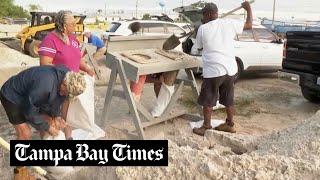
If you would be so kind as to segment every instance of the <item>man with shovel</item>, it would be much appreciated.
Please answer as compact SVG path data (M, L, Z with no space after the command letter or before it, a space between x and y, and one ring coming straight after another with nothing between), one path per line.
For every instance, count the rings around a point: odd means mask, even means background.
M59 129L63 129L65 126L65 121L60 116L61 114L60 109L61 105L66 98L80 95L84 91L86 86L84 77L79 73L72 72L63 66L40 66L36 67L33 67L23 71L7 80L2 87L0 93L0 97L1 103L5 110L10 123L14 126L18 140L30 140L32 133L30 125L40 132L42 134L49 134L52 136L58 135ZM17 180L33 179L25 167L17 167L14 172L14 179Z
M252 29L252 11L249 2L246 1L242 3L242 8L246 10L247 14L247 18L245 23L230 19L218 19L218 7L213 3L207 3L202 10L204 24L199 27L195 45L198 50L202 50L203 70L203 81L200 95L198 99L198 103L203 106L204 122L202 127L193 129L193 133L203 136L206 130L212 128L211 121L212 107L216 105L217 100L226 107L227 118L225 123L215 128L215 130L223 131L232 133L236 132L233 119L234 109L234 88L235 76L237 72L237 64L235 59L234 38L237 34L241 34L243 30Z

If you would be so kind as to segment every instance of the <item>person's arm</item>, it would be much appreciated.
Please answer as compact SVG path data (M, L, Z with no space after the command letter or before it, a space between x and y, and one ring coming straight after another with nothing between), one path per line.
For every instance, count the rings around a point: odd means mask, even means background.
M48 38L46 37L42 42L40 45L38 52L39 52L40 60L40 65L53 65L53 60L56 54L56 49L53 40L48 37Z
M81 59L80 62L80 70L81 70L87 73L88 75L92 76L96 75L95 74L94 70L90 68L87 64L84 59Z
M25 96L27 96L24 102L23 103L23 108L22 108L27 121L29 123L36 129L40 131L48 131L49 129L49 125L45 120L40 114L39 109L40 108L35 105L43 103L43 101L50 96L50 90L49 92L50 87L45 83L51 83L49 82L44 82L49 78L43 77L36 82L33 82L33 83L30 88L29 93Z
M52 57L44 56L40 56L40 66L45 65L53 65L53 58Z
M247 11L247 15L246 22L245 22L243 30L247 30L252 29L253 18L252 11L251 7L249 2L246 1L242 3L242 8L246 10Z

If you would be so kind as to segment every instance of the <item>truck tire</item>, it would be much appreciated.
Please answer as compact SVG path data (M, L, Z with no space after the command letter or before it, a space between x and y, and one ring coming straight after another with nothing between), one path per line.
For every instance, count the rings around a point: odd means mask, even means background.
M24 45L23 49L25 54L29 55L29 50L28 50L30 45L32 41L33 40L27 39L24 44Z
M25 48L25 49L30 56L33 57L39 57L38 51L41 41L37 40L33 40L33 41L30 42L29 40L28 44L26 41Z
M301 90L304 97L304 98L313 103L318 103L316 104L320 103L320 92L316 91L317 90L309 89L311 88L301 86Z
M238 70L237 74L235 76L235 81L238 81L240 79L241 73L242 73L244 69L242 61L239 57L236 57L236 59Z

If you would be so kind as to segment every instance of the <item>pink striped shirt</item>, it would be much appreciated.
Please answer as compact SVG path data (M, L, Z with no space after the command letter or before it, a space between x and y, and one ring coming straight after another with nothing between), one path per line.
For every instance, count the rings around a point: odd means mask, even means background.
M74 35L68 35L70 43L69 45L65 44L55 33L51 32L47 34L47 35L41 43L38 51L40 56L47 56L53 58L53 64L56 65L63 65L75 72L78 72L80 68L81 52L80 48L80 44L79 42Z

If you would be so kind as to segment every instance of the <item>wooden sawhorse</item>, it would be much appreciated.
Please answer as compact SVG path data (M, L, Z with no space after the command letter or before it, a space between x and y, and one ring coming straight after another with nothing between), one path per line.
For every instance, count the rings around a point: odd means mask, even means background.
M134 125L138 133L139 139L146 139L143 129L149 126L151 126L185 114L185 112L174 113L170 111L179 97L183 88L184 84L191 86L194 93L197 97L199 93L192 69L198 67L199 63L197 59L193 58L184 59L180 61L175 61L169 60L159 55L152 55L157 57L162 61L152 64L139 64L130 60L125 57L121 56L119 52L116 53L107 53L106 63L107 67L111 69L111 72L103 109L102 118L102 122L105 122L110 111L110 107L112 98L115 94L115 90L114 90L117 77L119 75L121 83L130 112L133 116ZM140 75L143 75L176 70L181 70L179 69L184 69L187 74L187 79L180 80L180 81L169 103L161 117L156 118L152 117L151 113L140 103L137 103L133 98L129 85L129 80L133 81L137 81ZM150 54L155 50L153 49L150 49L142 51ZM146 122L142 122L139 113L146 119Z

